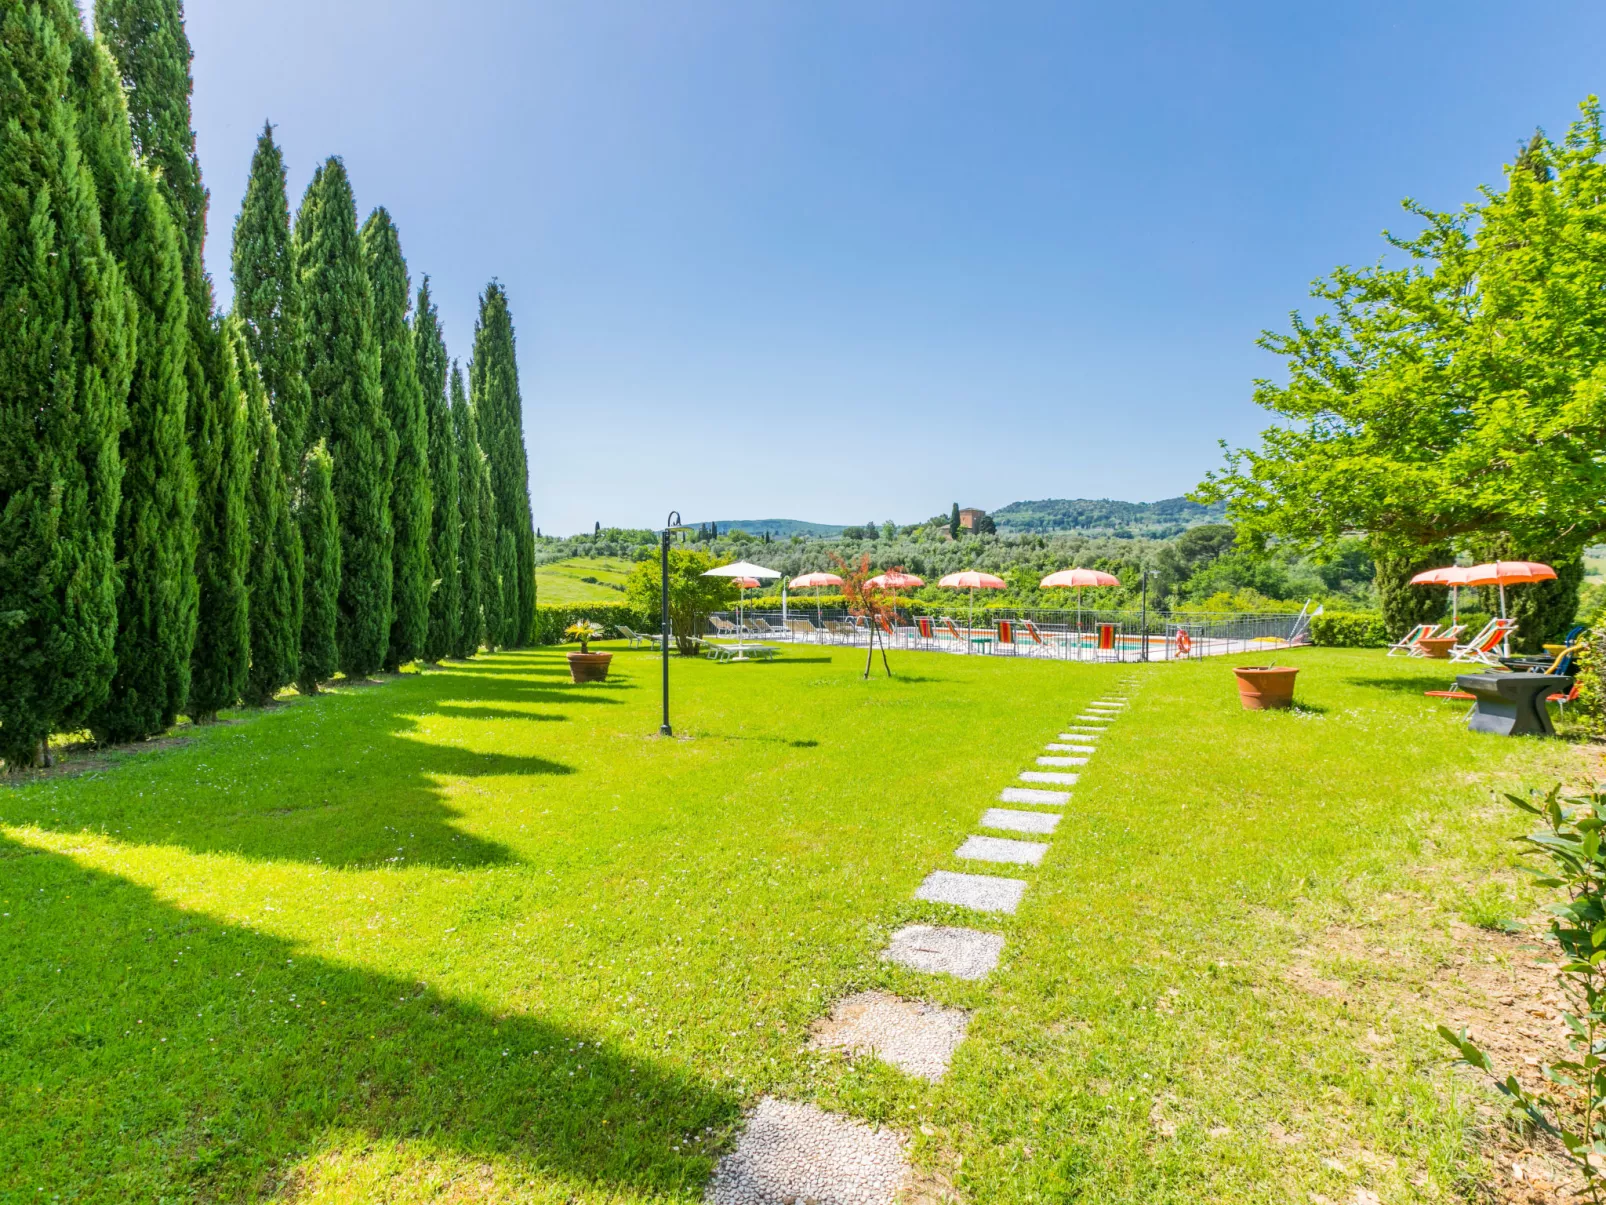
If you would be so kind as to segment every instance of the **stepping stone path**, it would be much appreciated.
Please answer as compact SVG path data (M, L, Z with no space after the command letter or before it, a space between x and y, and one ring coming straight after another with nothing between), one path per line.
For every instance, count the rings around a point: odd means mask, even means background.
M965 1035L970 1016L967 1011L907 1000L885 992L869 991L837 1001L829 1018L815 1023L810 1047L814 1049L843 1049L852 1054L869 1054L908 1074L936 1083L947 1072L953 1052Z
M736 1148L719 1161L704 1197L712 1205L894 1205L913 1184L905 1139L897 1133L827 1113L814 1106L764 1097L750 1115ZM838 1000L829 1017L814 1024L810 1048L874 1056L907 1074L935 1082L944 1075L969 1023L970 1013L871 990ZM1005 944L1004 935L956 926L910 924L895 931L880 958L916 972L982 981L997 967ZM1027 880L933 869L915 892L915 899L986 913L1015 913L1028 887ZM1046 753L1082 756L1037 756L1037 766L1084 766L1097 747L1087 744L1106 732L1127 705L1126 697L1092 701ZM1050 843L972 834L954 852L958 859L1038 866ZM1052 837L1063 815L1058 812L988 807L979 827ZM1011 785L1000 790L999 802L1061 809L1070 803L1070 791ZM1078 781L1077 773L1024 769L1018 781L1069 787Z

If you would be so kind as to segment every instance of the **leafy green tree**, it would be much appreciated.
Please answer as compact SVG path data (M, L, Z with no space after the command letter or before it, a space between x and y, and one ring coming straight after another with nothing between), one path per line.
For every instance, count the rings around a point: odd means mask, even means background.
M334 465L324 442L320 440L306 455L300 488L301 502L297 516L304 557L304 567L299 660L296 684L301 694L317 694L320 683L332 677L338 667L337 635L341 570L341 548L338 512L333 490Z
M679 654L694 657L697 652L696 638L701 636L708 615L729 608L736 600L736 589L728 578L703 576L708 570L729 562L702 550L671 547L668 554L669 586L669 604L671 628ZM652 617L660 616L662 607L662 565L659 558L638 561L626 581L626 598L635 608Z
M238 363L235 350L240 340L231 320L214 344L222 349L223 357L207 374L210 386L192 410L191 427L198 485L196 568L199 588L198 630L191 661L190 714L198 723L215 720L220 709L235 705L245 687L250 656L250 629L247 578L250 550L247 510L249 471L249 439L242 374L254 371L253 365Z
M185 703L196 621L197 587L194 574L196 485L186 437L187 302L177 232L154 175L134 160L127 110L116 65L101 44L76 36L73 40L73 87L80 149L95 181L103 237L121 266L135 301L136 352L119 450L123 472L116 531L117 597L117 669L105 698L88 716L89 727L101 743L144 739L170 726Z
M383 400L390 437L387 452L393 549L392 619L383 667L392 671L422 655L428 631L431 572L429 554L431 497L428 458L428 424L416 371L413 333L407 320L411 302L410 283L396 228L383 206L375 210L364 225L361 238L373 296L374 338L380 350Z
M232 275L234 290L233 315L244 323L246 337L266 390L280 452L284 479L295 491L307 446L311 400L304 373L305 335L300 286L295 267L283 155L273 139L272 125L265 124L253 156L246 194L233 230Z
M511 644L523 647L531 641L535 621L534 528L529 496L527 452L524 439L522 401L519 387L514 330L504 289L494 280L482 295L470 369L470 395L479 419L481 443L490 461L491 482L496 501L498 527L511 531L515 545L515 573L514 610Z
M424 655L431 662L457 653L463 605L460 548L462 521L458 461L458 439L447 395L448 356L427 276L420 286L414 321L414 359L426 413L432 505L429 557L433 578Z
M1453 553L1447 546L1413 550L1407 555L1382 550L1374 556L1374 584L1385 630L1391 639L1400 639L1418 624L1437 620L1447 609L1448 590L1444 588L1410 585L1410 579L1424 570L1453 563Z
M243 323L236 319L228 327L245 397L248 447L247 520L249 551L247 574L250 661L243 694L249 704L261 707L296 679L301 627L303 561L299 535L291 517L277 436L264 387L250 351Z
M340 528L341 566L337 643L342 671L362 678L382 667L389 642L392 602L392 534L387 466L391 436L383 405L380 350L373 332L372 292L357 229L354 199L344 164L335 156L317 169L305 194L296 222L295 247L307 328L305 376L314 401L311 435L324 439L334 466L333 486Z
M101 234L94 182L80 155L70 94L72 47L83 34L69 0L39 0L0 6L0 302L0 633L0 754L10 770L48 760L47 737L57 728L78 726L105 696L117 665L115 540L120 504L119 432L124 424L134 351L133 298Z
M450 391L453 428L456 439L463 521L461 545L462 579L462 610L454 656L461 658L473 656L485 640L484 615L485 577L484 573L481 487L483 455L479 447L477 422L464 387L464 377L455 361L451 368Z

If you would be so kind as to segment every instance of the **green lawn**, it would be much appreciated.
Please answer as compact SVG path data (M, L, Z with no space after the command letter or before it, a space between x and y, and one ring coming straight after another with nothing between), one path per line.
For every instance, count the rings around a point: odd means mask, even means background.
M611 587L622 587L633 567L630 561L617 557L574 557L539 565L536 570L537 592L539 602L551 604L572 604L626 601L623 591Z
M1581 768L1568 745L1468 735L1459 710L1420 698L1445 670L1368 651L1310 650L1280 656L1303 667L1298 714L1240 712L1226 660L1141 668L1133 703L1090 764L1018 916L979 924L1009 934L1002 965L982 984L926 977L877 961L891 929L914 919L976 920L910 896L929 869L977 869L950 856L989 803L1077 710L1129 670L934 654L894 654L895 680L859 681L860 655L799 647L771 666L674 662L677 740L657 739L657 659L620 648L609 684L570 686L559 649L500 655L254 713L77 774L0 790L0 1202L69 1200L697 1201L714 1160L759 1094L777 1093L904 1129L921 1171L971 1202L1347 1201L1363 1185L1390 1203L1458 1198L1481 1172L1468 1130L1488 1092L1448 1069L1419 991L1469 933L1459 918L1527 912L1506 839L1522 825L1489 791ZM942 1084L802 1049L808 1026L840 995L875 986L976 1010L968 1037ZM1311 949L1350 996L1310 993L1289 970ZM1385 953L1357 960L1320 954L1331 933L1362 933Z

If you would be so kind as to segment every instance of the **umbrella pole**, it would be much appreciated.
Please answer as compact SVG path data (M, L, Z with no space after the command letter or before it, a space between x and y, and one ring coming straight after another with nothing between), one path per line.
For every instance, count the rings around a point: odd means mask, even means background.
M1452 627L1458 623L1458 586L1452 584Z
M1499 594L1501 617L1503 621L1506 617L1506 603L1503 582L1499 582L1497 586ZM1502 645L1503 655L1509 656L1509 635L1502 637Z
M967 623L967 652L973 651L974 645L974 587L971 587L969 594L970 599Z

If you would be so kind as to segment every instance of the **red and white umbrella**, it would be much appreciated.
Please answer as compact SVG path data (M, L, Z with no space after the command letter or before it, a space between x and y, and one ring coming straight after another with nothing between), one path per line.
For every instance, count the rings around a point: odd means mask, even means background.
M1080 625L1082 602L1081 591L1083 587L1120 587L1121 581L1113 575L1100 571L1073 567L1050 574L1040 581L1040 588L1077 588L1078 629Z
M1558 576L1552 567L1543 563L1522 561L1497 561L1468 567L1450 566L1426 571L1411 578L1411 584L1448 585L1453 588L1453 621L1458 615L1458 607L1454 597L1460 586L1483 586L1494 585L1498 587L1501 619L1506 617L1505 586L1553 580Z
M961 589L968 589L970 593L970 612L967 621L967 633L973 628L974 592L977 588L988 589L1007 589L1007 583L999 577L979 571L964 571L943 576L937 583L939 587Z
M893 594L893 604L895 616L897 603L896 593L899 588L914 589L925 585L924 580L918 576L898 570L893 570L868 579L865 584L873 588L890 589Z
M812 572L790 580L787 588L821 588L829 586L839 587L843 585L843 579L838 575L827 572ZM817 607L817 621L821 618L822 613L818 593L816 597Z

